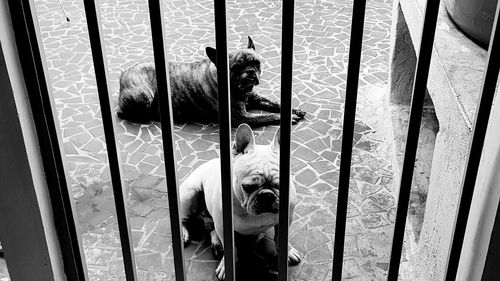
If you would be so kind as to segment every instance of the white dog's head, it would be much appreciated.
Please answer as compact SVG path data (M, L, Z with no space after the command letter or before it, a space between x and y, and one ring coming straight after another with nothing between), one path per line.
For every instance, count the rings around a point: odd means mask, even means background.
M256 145L253 132L247 124L242 124L238 127L233 147L233 189L243 208L251 215L257 215L265 213L278 213L279 209L279 191L280 187L279 174L279 159L280 137L280 129L276 133L273 142L269 145Z

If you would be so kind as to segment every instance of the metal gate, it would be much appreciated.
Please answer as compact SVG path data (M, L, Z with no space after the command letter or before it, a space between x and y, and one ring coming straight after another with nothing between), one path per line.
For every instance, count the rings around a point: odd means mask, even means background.
M34 18L32 0L12 0L8 1L25 81L31 81L27 85L40 143L44 164L51 189L52 201L55 209L63 211L55 213L66 273L68 280L88 280L81 246L79 242L67 186L55 120L47 82L47 68L42 53L39 29ZM389 281L396 281L398 276L405 226L424 98L440 0L428 0L419 50L413 89L410 118L404 159L388 278ZM107 69L98 8L94 0L84 0L86 14L104 128L125 268L126 279L130 281L137 280L136 269L121 175L119 156L114 131L114 116L110 104ZM366 0L354 0L344 116L336 227L335 232L333 266L333 281L341 281L342 271L353 136ZM447 267L446 281L455 280L482 149L500 66L500 34L497 9L481 96L477 111L466 169L463 180L462 193ZM235 280L235 272L232 208L231 153L230 146L231 134L226 23L226 0L214 0L219 98L219 117L222 177L226 280ZM280 198L279 225L288 225L289 199L293 50L294 28L294 0L283 0L281 98ZM176 281L186 280L179 211L178 185L175 167L171 102L169 97L160 99L163 143L172 235ZM166 68L166 52L161 0L149 0L149 6L156 71L159 91L166 91L170 85ZM287 262L288 228L282 228L279 237L279 280L287 280Z

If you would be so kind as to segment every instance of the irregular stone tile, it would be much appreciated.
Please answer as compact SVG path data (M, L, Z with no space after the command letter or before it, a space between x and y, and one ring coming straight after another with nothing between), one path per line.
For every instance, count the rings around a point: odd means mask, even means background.
M366 228L370 229L377 228L383 226L384 226L388 223L382 218L384 217L380 214L375 214L371 213L361 217L361 221Z
M321 156L327 160L328 160L333 163L338 158L336 157L340 154L338 152L328 151L323 151L321 154Z
M308 253L306 257L308 261L315 263L324 262L332 260L333 255L333 251L332 251L327 247L319 247Z
M390 194L386 192L382 191L382 192L370 196L371 201L372 200L378 205L387 210L392 207L395 206L395 198Z
M327 274L329 270L326 268L322 266L318 266L314 264L310 263L305 263L302 267L298 275L295 280L305 281L312 280L323 280Z
M161 178L157 176L149 175L136 180L131 183L130 186L133 187L141 188L152 189L160 182Z
M297 137L304 141L309 141L319 136L319 134L309 129L305 129L303 130L296 130L293 132L293 136L296 137Z
M161 257L160 253L152 253L150 254L136 255L136 260L137 268L143 270L161 270L162 268L162 264Z
M162 253L166 253L169 248L172 241L170 236L153 232L145 242L143 246L145 249L149 249L155 251L159 251Z
M301 173L296 176L296 181L306 186L309 186L317 181L317 177L315 173L311 170L310 169L306 169Z
M330 171L334 169L335 168L331 162L329 161L317 161L313 162L309 162L312 167L318 174L322 174L328 171Z
M310 190L313 190L314 192L322 194L332 190L332 186L329 185L325 183L317 183L310 187Z
M80 148L89 141L92 137L89 133L85 132L83 132L70 137L69 140L78 148Z
M65 142L64 145L64 150L67 155L74 155L78 154L78 152L75 147L71 142Z
M141 161L138 166L139 171L143 174L148 174L152 172L155 168L157 168L156 166L146 163L142 161Z
M330 238L319 230L318 228L312 228L308 231L307 240L305 246L306 250L309 251L321 245L323 245L329 242Z
M306 147L303 147L301 146L294 151L293 155L305 161L312 161L318 158L320 156L317 154L312 150Z
M307 143L306 144L307 148L308 147L317 153L319 153L323 151L329 147L320 139L316 139L311 141Z
M212 143L205 141L201 139L198 139L191 143L191 147L196 151L207 151L210 146L212 146Z
M299 214L301 217L312 213L320 208L320 206L316 205L312 205L298 204L295 209L295 213Z
M338 182L339 174L337 171L331 171L333 172L329 172L325 173L319 177L322 179L326 182L334 187L334 188L338 186Z
M214 151L205 151L197 153L198 158L204 160L210 160L219 157L217 153Z
M310 214L310 219L309 223L310 227L323 226L327 225L328 224L332 224L334 221L334 216L325 209L322 209Z

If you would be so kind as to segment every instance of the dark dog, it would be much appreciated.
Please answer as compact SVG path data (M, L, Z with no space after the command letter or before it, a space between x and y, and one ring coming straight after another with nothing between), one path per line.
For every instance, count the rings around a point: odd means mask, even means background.
M206 59L192 63L169 63L170 87L174 121L179 122L191 121L204 123L218 120L218 99L216 61L216 49L207 46L206 52L209 59ZM252 40L249 36L247 48L229 54L231 105L231 115L233 127L245 122L253 127L280 123L280 104L257 94L252 89L259 84L261 69L261 64ZM134 122L145 123L151 121L160 121L158 94L154 62L145 62L134 65L123 73L120 78L120 92L118 100L120 109L117 116ZM292 109L292 123L296 123L304 117L306 113L298 109ZM271 113L261 114L249 113L247 109L263 110Z

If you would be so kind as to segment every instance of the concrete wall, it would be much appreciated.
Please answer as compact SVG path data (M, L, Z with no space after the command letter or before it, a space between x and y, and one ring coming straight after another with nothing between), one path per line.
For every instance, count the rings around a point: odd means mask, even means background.
M475 193L472 199L472 208L470 214L461 257L461 261L458 273L458 280L464 281L475 280L493 281L499 279L498 274L498 266L500 263L500 214L499 216L500 189L500 106L498 94L492 111L487 132L480 166L478 172Z
M423 225L417 247L409 254L410 258L408 265L413 272L411 280L434 281L443 280L452 236L465 164L467 158L472 132L472 123L482 80L485 58L485 52L460 33L449 19L441 6L427 87L435 108L439 126L432 163L430 182ZM408 90L413 72L409 66L413 61L404 59L418 53L425 2L416 0L401 0L396 2L393 24L393 29L399 29L394 33L391 64L391 89L390 96L392 102L406 102L411 94ZM476 237L476 243L469 242L464 252L470 253L477 249L476 255L486 254L485 250L478 248L477 237L490 237L492 224L488 221L489 229L482 227L480 233L474 233L472 237ZM494 209L493 214L496 214L497 201L483 194L490 200L488 212L480 211L471 221L471 229L475 229L480 224L485 223L486 214ZM465 258L460 267L474 265L474 270L482 270L482 266L476 267L477 256ZM496 148L492 144L486 146L484 155L493 156ZM458 280L480 280L475 277L471 278L464 270ZM485 202L475 200L473 209L479 211ZM484 184L478 184L478 192L486 193ZM490 136L492 143L499 141L498 132L496 138ZM412 39L413 44L408 44L408 38ZM499 108L493 109L498 115ZM488 213L489 220L494 221Z
M66 280L63 268L57 236L55 230L47 183L46 183L32 114L30 108L13 35L8 6L6 0L0 0L0 40L1 44L0 65L0 156L0 177L1 181L0 192L0 234L9 272L12 280Z

